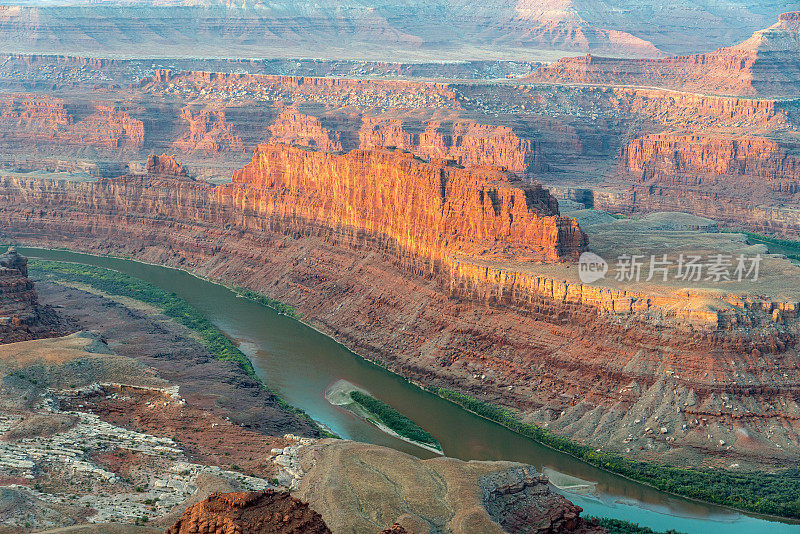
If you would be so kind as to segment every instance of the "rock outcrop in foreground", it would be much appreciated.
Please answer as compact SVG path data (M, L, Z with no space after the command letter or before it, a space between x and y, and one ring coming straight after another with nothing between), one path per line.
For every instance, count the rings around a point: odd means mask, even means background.
M331 532L319 514L309 508L308 504L292 497L289 493L268 490L263 492L212 494L205 500L186 509L180 520L166 531L166 534L187 534L201 532L214 532L224 534L288 534L292 533L315 534L327 534Z
M62 335L64 327L54 312L50 308L40 305L33 283L28 277L27 258L21 255L12 247L4 254L0 255L0 344Z
M342 440L323 440L299 450L301 468L304 472L300 487L295 494L319 512L334 532L377 532L386 527L398 526L383 532L398 533L432 534L438 532L450 534L555 533L599 534L605 530L579 517L583 510L552 490L547 478L538 474L532 466L512 462L494 461L465 461L441 457L424 460L389 448Z
M751 38L733 47L723 48L711 53L672 57L661 59L617 59L589 55L578 58L562 58L552 66L540 68L532 77L536 80L569 83L654 86L692 91L736 95L757 95L779 97L800 95L800 12L791 12L780 15L778 22L768 28L755 32Z

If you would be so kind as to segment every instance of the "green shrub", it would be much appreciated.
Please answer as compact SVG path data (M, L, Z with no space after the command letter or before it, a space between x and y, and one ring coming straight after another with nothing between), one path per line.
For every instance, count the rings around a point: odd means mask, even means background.
M234 291L241 296L254 301L271 308L279 314L288 316L297 319L302 318L302 314L295 309L294 307L279 300L270 298L257 292L237 286L238 287L234 287Z
M380 419L380 421L393 431L402 436L417 442L432 445L438 448L440 446L434 437L411 420L400 413L390 406L371 396L359 391L353 391L349 394L353 400Z

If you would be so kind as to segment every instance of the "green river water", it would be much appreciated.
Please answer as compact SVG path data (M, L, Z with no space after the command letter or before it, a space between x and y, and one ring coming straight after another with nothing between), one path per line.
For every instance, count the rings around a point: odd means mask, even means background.
M71 252L19 247L20 252L31 257L88 264L117 270L177 294L208 317L214 324L232 338L251 359L256 371L266 384L288 402L301 408L344 438L388 446L422 457L430 457L432 453L392 437L326 401L323 393L335 380L344 379L370 392L419 424L440 442L446 455L463 459L520 461L596 483L596 490L587 495L564 492L569 499L584 508L586 514L623 519L659 530L674 529L689 533L800 533L800 526L752 516L723 508L675 497L595 468L564 454L542 446L499 425L476 416L413 385L402 378L364 360L330 338L297 321L278 314L217 284L202 280L182 271L123 259L94 256Z

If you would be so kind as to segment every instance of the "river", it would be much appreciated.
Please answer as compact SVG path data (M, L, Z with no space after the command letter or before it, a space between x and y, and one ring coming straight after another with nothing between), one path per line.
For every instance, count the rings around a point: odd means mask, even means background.
M694 534L717 532L750 534L759 532L800 534L800 525L770 520L672 496L593 467L564 454L542 446L499 425L476 416L413 385L402 378L366 361L332 339L293 319L280 315L252 301L241 298L223 286L197 278L183 271L123 259L24 247L17 247L21 253L31 257L88 264L117 270L177 294L208 317L214 324L232 338L251 359L258 374L267 385L288 402L301 408L344 438L388 446L422 457L430 457L431 453L390 436L326 401L324 391L337 380L344 379L368 391L415 421L440 442L446 455L467 460L510 460L531 464L540 469L546 468L596 483L595 491L587 495L565 492L566 497L585 509L585 514L624 519L658 530L672 529Z

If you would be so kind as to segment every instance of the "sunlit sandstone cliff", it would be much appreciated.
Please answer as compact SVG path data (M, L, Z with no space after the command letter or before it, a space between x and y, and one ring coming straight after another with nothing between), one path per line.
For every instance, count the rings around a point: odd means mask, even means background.
M576 258L586 245L586 239L574 220L559 216L556 200L539 186L528 184L507 171L488 167L461 168L450 162L440 160L424 161L404 152L383 150L356 150L340 156L285 146L260 145L249 165L234 173L233 182L247 187L240 189L230 189L234 204L245 210L268 213L286 220L300 219L332 227L346 228L353 232L388 238L404 250L439 261L448 253L458 252L487 257L508 257L550 262Z

